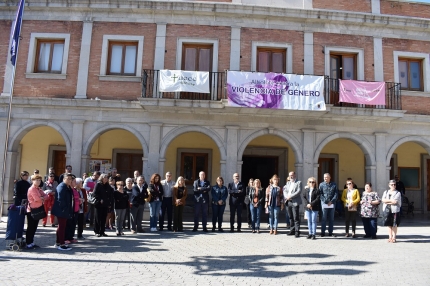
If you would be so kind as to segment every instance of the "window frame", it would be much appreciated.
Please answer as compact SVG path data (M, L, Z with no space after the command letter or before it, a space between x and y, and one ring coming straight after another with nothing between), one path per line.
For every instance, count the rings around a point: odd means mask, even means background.
M183 58L182 59L183 51L183 46L184 44L209 45L211 44L213 46L212 53L212 68L211 72L218 72L218 57L219 41L218 39L202 38L178 38L177 41L176 64L176 69L181 71Z
M67 73L68 59L70 44L70 34L64 33L31 33L30 37L29 48L27 63L26 72L25 74L26 78L49 79L67 79ZM56 41L54 40L64 41L63 57L62 62L62 68L60 73L55 73L35 72L36 68L36 62L38 41L45 41L43 40Z
M100 69L100 73L98 76L100 81L114 81L135 82L139 82L141 81L143 61L144 36L125 35L103 35L102 44L101 58ZM135 71L135 75L120 75L112 74L114 75L107 74L108 67L109 53L109 42L137 42L137 51Z
M414 90L402 89L402 95L426 96L424 97L430 96L430 54L426 53L414 52L393 51L394 65L394 82L400 83L399 74L399 58L404 58L420 60L422 61L422 66L421 64L423 90Z
M332 68L331 65L331 59L334 57L336 57L340 59L340 66L338 70L338 72L341 71L342 77L343 78L337 78L343 80L344 78L343 59L346 58L353 58L354 66L354 76L352 80L357 80L358 71L357 60L358 54L354 53L339 53L333 52L331 53L330 54L330 79L331 77Z
M256 62L256 70L258 73L259 61L259 53L262 52L270 52L271 57L274 52L281 53L283 57L282 64L282 73L286 73L287 71L287 59L286 61L287 55L287 51L286 49L278 48L258 47L257 48L256 57L257 55ZM273 72L273 62L272 57L269 63L269 72Z
M185 70L185 62L186 48L195 48L198 50L202 48L210 48L210 66L209 71L212 71L214 57L213 59L213 52L214 48L213 44L203 43L204 44L194 43L183 43L182 46L182 53L181 66L181 70ZM199 54L197 51L196 56L196 65L198 68L199 64ZM198 71L200 70L195 70Z
M63 45L63 54L64 56L64 51L65 41L61 39L38 39L37 42L36 53L34 65L34 73L42 73L57 74L61 74L61 71L57 72L55 71L51 71L52 67L53 45L58 43L62 43ZM39 61L40 53L40 48L42 43L49 43L52 45L50 49L49 61L48 66L48 71L42 71L38 70Z
M292 74L293 72L293 47L291 43L275 42L268 42L252 41L251 52L251 71L256 72L257 70L257 60L258 54L257 50L265 48L270 49L274 49L285 50L286 54L285 61L286 74Z
M356 80L360 81L364 81L365 80L364 71L364 49L359 48L341 47L329 46L325 46L324 48L325 60L325 75L330 77L331 75L330 62L331 58L331 54L356 54Z
M106 75L123 76L136 76L137 63L138 43L137 41L109 41L108 46L108 56L106 68ZM121 72L119 73L114 73L110 72L110 68L112 57L112 46L114 45L121 45L123 49L122 51L121 68ZM126 49L124 49L128 46L132 46L136 47L135 60L136 60L134 73L124 73L125 63L125 55Z
M402 61L407 62L408 73L407 78L408 76L408 82L409 86L407 88L402 86L401 85L401 90L412 91L424 91L423 72L423 61L422 59L410 58L400 58L399 56L398 61L399 64L401 60ZM410 64L413 63L419 63L419 70L421 71L420 76L420 86L418 89L410 87L411 83L411 79ZM400 74L399 76L399 83L400 81ZM397 71L400 72L400 71L401 70Z

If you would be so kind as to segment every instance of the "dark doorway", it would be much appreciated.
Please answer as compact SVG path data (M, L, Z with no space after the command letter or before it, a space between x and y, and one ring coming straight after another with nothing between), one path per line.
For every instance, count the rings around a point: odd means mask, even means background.
M263 188L266 188L269 184L269 180L274 174L278 174L278 157L272 156L243 156L242 175L242 181L246 186L250 178L256 179L256 178L260 179ZM279 183L283 186L282 182Z
M329 173L331 178L331 181L336 182L335 174L335 159L333 158L319 158L318 161L319 166L318 169L318 185L322 182L324 181L324 175L325 173Z
M66 164L66 151L58 150L54 150L53 159L54 157L53 165L55 172L58 176L64 173Z
M135 170L139 170L140 173L142 169L142 160L143 154L129 153L117 153L116 161L117 166L116 166L118 174L120 174L122 179L124 180L129 177L133 178ZM149 177L144 179L149 180Z

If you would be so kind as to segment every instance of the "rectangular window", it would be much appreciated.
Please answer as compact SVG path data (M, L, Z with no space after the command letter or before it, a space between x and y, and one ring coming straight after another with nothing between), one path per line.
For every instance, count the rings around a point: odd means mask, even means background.
M422 64L422 60L416 59L410 59L402 58L398 60L399 72L399 80L401 84L401 89L410 90L423 91Z
M190 71L212 71L212 60L213 46L211 45L187 44L184 44L182 49L183 53L182 58L182 69Z
M357 54L330 54L330 78L334 79L353 80L357 79Z
M257 71L260 72L286 73L286 50L284 49L257 48Z
M199 179L199 172L204 171L208 175L208 153L182 153L181 156L181 171L180 169L181 174L185 179L186 185L192 185L195 180Z
M37 40L37 46L34 71L36 73L56 73L60 74L62 71L63 58L64 48L64 40Z
M119 42L109 41L108 59L107 70L106 74L111 75L115 75L136 76L136 64L137 54L138 42Z

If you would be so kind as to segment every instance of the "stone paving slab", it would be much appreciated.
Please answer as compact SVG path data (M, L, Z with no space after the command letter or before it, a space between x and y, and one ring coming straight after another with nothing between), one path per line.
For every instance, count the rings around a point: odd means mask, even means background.
M383 226L378 229L379 240L370 240L359 237L355 239L343 237L343 220L336 220L335 228L336 238L327 237L310 240L305 238L306 227L302 221L302 236L297 239L286 235L285 223L277 236L269 235L265 228L260 234L252 234L249 229L243 228L243 233L191 232L192 223L187 221L184 233L162 232L149 232L133 235L128 231L124 237L116 237L114 231L107 231L109 237L96 238L90 228L83 231L86 239L72 245L73 251L61 252L53 247L55 240L55 228L39 226L34 241L42 248L34 250L12 251L5 250L5 238L6 224L0 222L0 285L125 285L338 285L342 284L357 285L374 285L388 282L393 285L429 285L430 277L429 267L427 262L430 256L430 219L426 216L404 219L399 230L397 244L387 243L387 231ZM359 220L357 233L362 237L363 231L361 224Z

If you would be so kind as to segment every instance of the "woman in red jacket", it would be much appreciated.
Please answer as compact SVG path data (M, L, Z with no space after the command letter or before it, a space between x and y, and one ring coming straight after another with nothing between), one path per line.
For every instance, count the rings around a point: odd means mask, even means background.
M27 224L26 239L27 249L31 249L38 248L38 246L34 244L34 236L38 226L39 220L35 220L31 215L31 209L35 209L41 207L46 199L48 199L48 194L47 196L39 186L43 178L39 175L33 175L31 178L32 182L32 186L28 190L27 196L28 200L27 213Z

